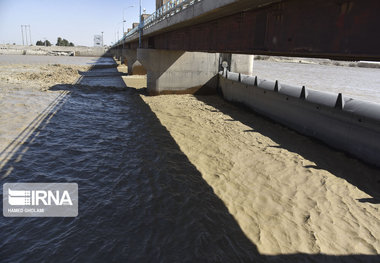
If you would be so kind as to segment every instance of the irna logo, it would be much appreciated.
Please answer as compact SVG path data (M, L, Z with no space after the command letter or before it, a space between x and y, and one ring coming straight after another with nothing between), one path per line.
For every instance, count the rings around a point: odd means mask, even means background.
M6 217L76 217L78 214L78 185L75 183L5 183L3 186L3 215Z
M56 191L46 190L34 190L30 191L26 190L14 190L8 189L8 200L9 204L13 206L17 205L28 206L33 206L46 205L44 206L56 205L60 206L65 205L73 205L72 201L69 194L67 190L61 192L57 190Z

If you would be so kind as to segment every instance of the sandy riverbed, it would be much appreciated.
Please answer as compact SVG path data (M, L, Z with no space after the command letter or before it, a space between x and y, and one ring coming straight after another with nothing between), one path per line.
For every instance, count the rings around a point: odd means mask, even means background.
M80 76L78 71L85 71L89 69L89 66L69 65L54 64L44 65L13 64L11 65L0 65L0 79L1 87L5 88L8 86L17 86L21 88L25 87L29 89L36 88L41 90L45 90L55 85L66 84L73 84Z
M141 95L144 100L171 134L181 149L216 193L221 198L244 232L257 247L261 254L270 255L282 255L299 253L337 255L369 254L374 255L380 253L380 199L380 171L356 160L250 112L238 108L215 96L171 95L152 97ZM126 85L138 88L145 87L144 78L125 77Z

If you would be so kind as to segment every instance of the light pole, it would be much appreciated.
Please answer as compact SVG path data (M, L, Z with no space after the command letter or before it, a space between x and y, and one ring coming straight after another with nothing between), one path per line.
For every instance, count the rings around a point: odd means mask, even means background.
M101 34L102 32L102 47L104 47L104 41L103 36L104 32L102 30Z
M124 23L127 21L123 19L122 23L123 25L122 32L123 30L122 37L123 39L124 35Z
M120 33L119 29L119 25L122 23L125 23L122 21L116 24L115 33L116 34L117 32L117 39L120 40L120 36L119 31ZM115 41L116 43L116 40Z
M123 33L122 37L123 41L123 49L124 47L124 42L125 30L124 23L126 22L125 17L125 13L124 11L129 8L133 8L134 6L132 5L130 6L129 6L125 8L123 8Z
M132 5L130 6L129 6L125 8L123 8L123 38L125 33L124 26L125 21L126 23L125 16L125 12L124 11L129 8L133 8L135 6Z
M139 0L139 48L141 48L141 44L142 32L142 23L141 10L141 6L142 0Z

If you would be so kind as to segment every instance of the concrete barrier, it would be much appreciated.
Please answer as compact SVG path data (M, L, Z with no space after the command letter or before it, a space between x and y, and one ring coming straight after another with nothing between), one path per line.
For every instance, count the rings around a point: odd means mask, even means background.
M243 104L256 112L308 136L318 139L335 148L353 155L366 162L380 167L380 104L349 98L342 95L308 89L304 87L296 87L282 84L277 81L273 82L246 75L226 71L219 73L219 82L218 86L226 100Z

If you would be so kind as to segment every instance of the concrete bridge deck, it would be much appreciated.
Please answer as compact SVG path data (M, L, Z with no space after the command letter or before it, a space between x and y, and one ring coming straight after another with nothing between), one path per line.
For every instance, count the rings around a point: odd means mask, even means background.
M166 8L151 15L143 24L141 48L229 53L275 55L310 57L315 57L346 60L371 60L380 61L380 35L376 34L378 21L377 12L380 8L380 2L375 0L318 0L314 1L294 0L225 0L221 1L205 0L196 0L192 1L170 1ZM113 47L135 49L139 47L139 31L138 27Z

